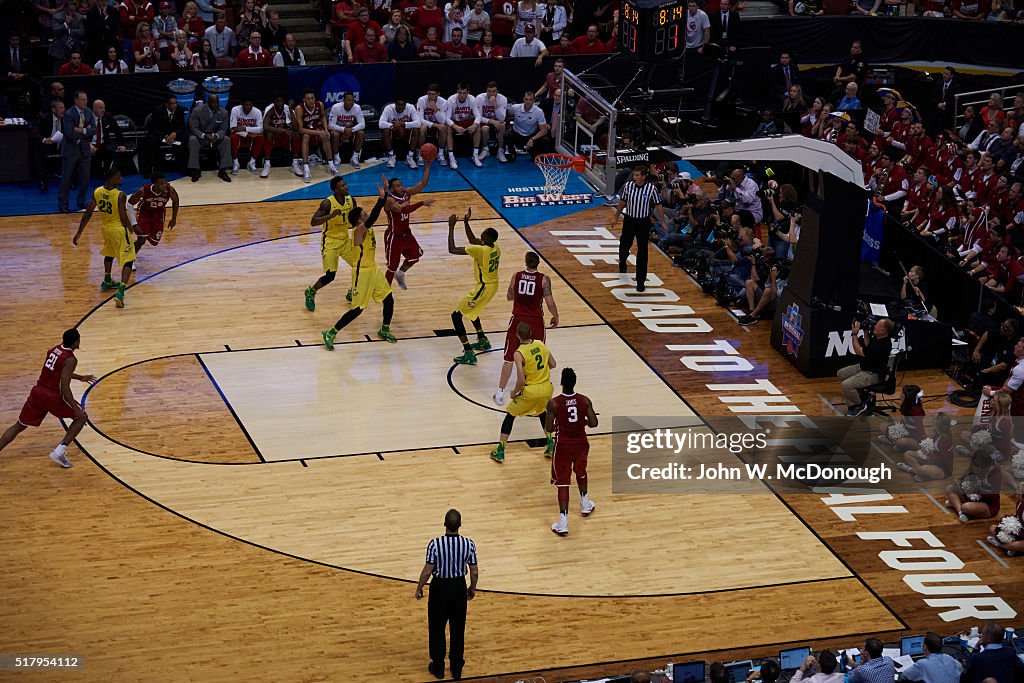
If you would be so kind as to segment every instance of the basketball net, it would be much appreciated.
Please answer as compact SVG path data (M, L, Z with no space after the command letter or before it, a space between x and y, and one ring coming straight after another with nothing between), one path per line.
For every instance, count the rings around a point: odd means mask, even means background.
M571 170L583 171L584 159L556 153L538 154L534 160L536 165L540 168L545 180L545 195L552 200L559 200L563 195Z

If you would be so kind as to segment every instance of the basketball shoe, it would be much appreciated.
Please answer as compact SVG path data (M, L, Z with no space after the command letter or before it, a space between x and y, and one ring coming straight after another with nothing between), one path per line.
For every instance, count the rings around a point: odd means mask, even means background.
M472 349L476 351L488 351L491 347L489 340L484 336L481 335L476 342L471 345Z
M305 293L305 306L309 312L315 311L315 300L316 290L311 286L306 288Z
M473 150L472 161L475 167L482 167L482 163L480 159L479 153L477 150Z
M312 178L310 169L308 164L303 164L303 171L302 178L304 183L310 183Z
M360 156L358 152L352 155L350 162L353 168L357 169L360 168Z
M453 360L456 364L465 365L477 365L477 356L470 350L466 350L463 355L454 357Z
M329 160L327 165L329 171L332 176L338 174L338 168L333 160Z
M113 281L111 277L107 275L102 282L100 286L101 291L117 290L119 286L118 282Z
M567 536L569 532L568 529L567 515L560 515L559 521L551 525L551 530L559 536Z
M258 173L255 160L254 158L250 158L250 160L247 165L247 171L256 176Z
M596 504L588 498L581 502L581 515L585 517L593 513L596 508Z
M73 466L73 464L66 456L66 452L67 448L65 444L61 443L49 454L50 459L65 468L69 468Z
M452 170L458 170L458 164L454 152L450 151L448 153L449 168Z
M271 170L271 164L269 159L265 160L262 171L260 173L260 178L266 178L270 176Z
M240 165L237 159L233 160L233 164L231 172L232 175L236 175L238 174L240 169Z
M492 397L494 401L498 406L502 406L505 404L505 400L504 389L499 388Z
M122 282L118 286L118 290L114 297L116 307L121 308L125 307L124 299L124 295L126 287Z
M413 156L413 154L411 151L407 153L406 162L410 168L415 169L419 167L416 161Z
M386 157L386 164L388 168L395 168L396 164L396 158L393 152L389 152Z
M294 174L301 177L303 173L301 165L301 160L297 159L293 159L291 170Z
M504 463L504 445L500 444L494 449L490 453L490 458L495 461L499 463Z
M388 325L382 325L377 334L379 338L389 343L397 343L397 338L392 334Z
M398 283L400 289L404 290L408 290L406 279L406 272L399 269L394 274L395 279Z
M555 440L553 435L546 435L546 445L544 453L545 457L551 458L553 455L555 447Z
M440 150L438 156L438 160L441 166L448 166L448 160L443 150Z
M490 153L488 147L483 147L485 148L480 149L478 155L477 155L480 160L482 160L488 157Z
M322 336L324 344L326 349L333 351L334 349L334 343L337 332L334 328L322 331Z

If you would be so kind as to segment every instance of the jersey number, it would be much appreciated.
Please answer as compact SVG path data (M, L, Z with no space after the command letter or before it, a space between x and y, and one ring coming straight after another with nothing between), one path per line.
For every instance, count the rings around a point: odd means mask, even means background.
M578 412L576 406L567 406L568 422L574 423L578 421Z
M538 354L534 355L534 359L536 363L537 369L539 371L544 369L544 360L542 355L538 353Z
M499 255L496 253L491 255L489 262L488 269L488 273L493 273L498 269L499 261Z
M112 203L108 200L99 200L97 207L100 212L108 214L112 214Z
M518 284L518 293L522 295L531 296L535 294L536 281L521 279Z
M49 354L44 364L44 367L49 370L54 370L58 359L60 354L55 351Z

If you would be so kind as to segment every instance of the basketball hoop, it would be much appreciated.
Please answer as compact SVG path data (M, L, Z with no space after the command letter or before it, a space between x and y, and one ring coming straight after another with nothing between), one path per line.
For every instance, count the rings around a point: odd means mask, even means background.
M561 198L568 180L570 169L581 173L585 168L585 159L579 155L575 157L557 153L548 153L537 155L534 160L544 175L545 183L545 193L554 195L555 199Z

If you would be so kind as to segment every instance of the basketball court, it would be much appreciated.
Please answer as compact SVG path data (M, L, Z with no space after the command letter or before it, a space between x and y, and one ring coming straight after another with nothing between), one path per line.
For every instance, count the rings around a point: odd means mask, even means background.
M610 213L597 202L524 207L502 201L544 181L525 157L509 166L434 168L426 195L435 202L413 214L413 229L426 253L395 297L394 346L375 340L381 309L374 305L339 334L335 352L325 351L319 337L346 309L347 269L318 295L315 313L303 308L302 291L321 274L318 231L308 225L319 200L330 193L322 167L307 186L282 168L264 181L242 172L233 183L174 181L184 204L176 229L141 251L138 274L121 310L97 287L102 277L99 228L92 224L78 250L69 243L79 216L0 217L5 279L2 396L4 419L16 416L46 349L76 322L82 334L78 371L101 377L94 386L73 385L91 419L69 455L76 467L63 472L45 457L60 433L54 419L24 435L0 456L0 504L5 512L0 652L83 655L82 680L432 680L426 669L426 606L412 597L427 540L441 533L445 510L457 507L480 550L480 593L468 611L466 680L512 681L543 670L551 681L649 663L778 651L780 643L855 644L868 633L890 640L902 632L955 628L877 556L892 545L865 542L858 533L930 528L990 591L1020 608L1021 576L963 534L955 519L923 493L889 495L906 516L844 524L819 496L741 495L613 495L610 484L613 416L653 416L659 425L701 427L706 416L728 414L753 383L770 380L796 413L827 416L839 392L832 380L805 380L767 345L768 327L742 328L653 249L651 286L707 324L665 334L627 306L630 299L590 257L615 250L585 236L606 226ZM503 289L529 250L538 250L558 304L560 323L547 340L559 367L574 367L602 422L592 433L589 472L597 513L584 521L570 506L570 536L559 539L548 530L557 508L536 418L519 418L502 466L488 459L504 413L492 402L510 310ZM471 259L447 254L447 217L471 209L473 229L496 228L502 253L499 293L481 318L494 347L475 367L452 364L461 347L450 329L450 311L472 284ZM685 355L705 352L722 338L749 362L746 372L695 372ZM421 172L378 165L345 173L360 206L371 206L381 172L415 184ZM933 394L946 385L932 374L907 374ZM573 173L566 193L594 193ZM460 219L455 242L465 243Z

